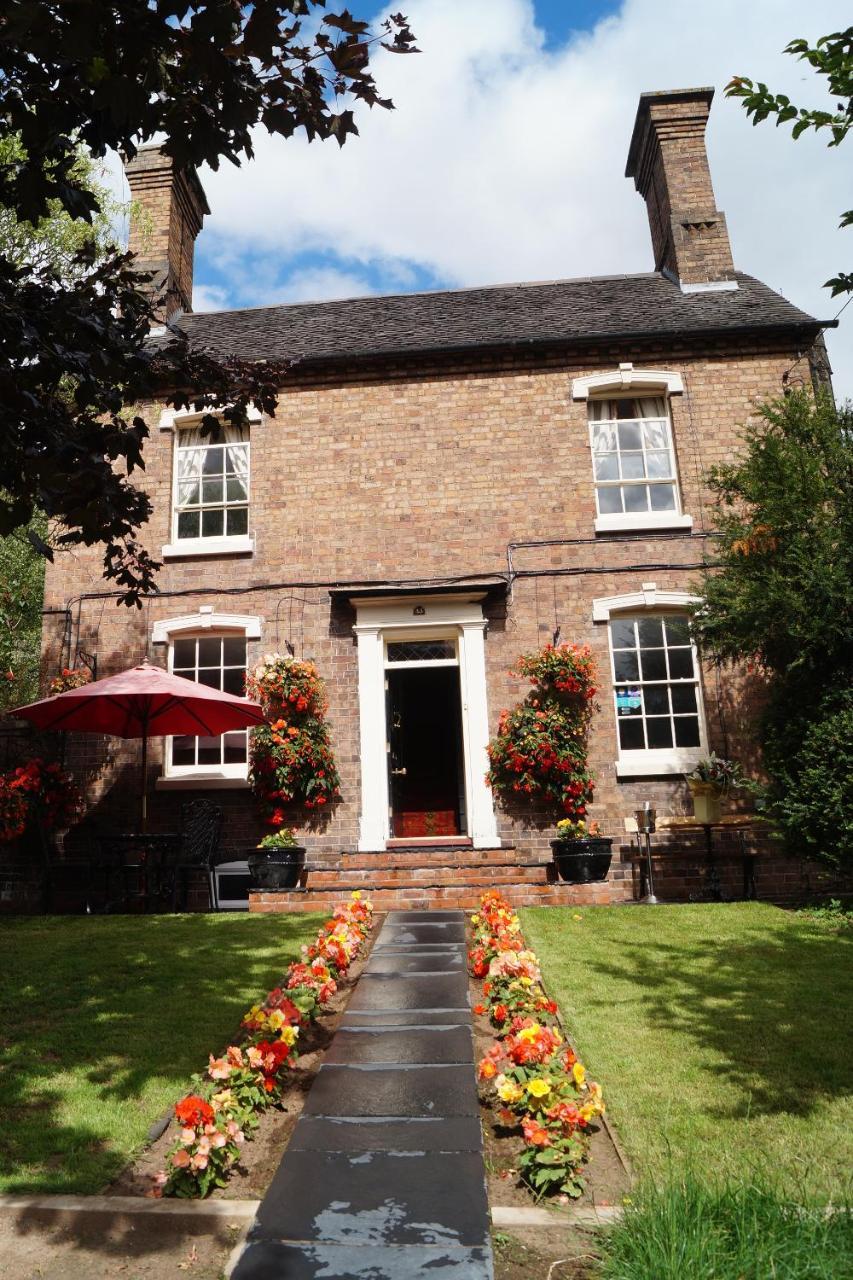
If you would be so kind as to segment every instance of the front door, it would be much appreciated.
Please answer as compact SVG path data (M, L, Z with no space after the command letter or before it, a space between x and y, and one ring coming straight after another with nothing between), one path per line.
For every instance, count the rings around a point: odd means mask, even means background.
M390 812L393 838L448 837L465 832L465 794L459 669L452 640L436 643L389 643L386 679Z

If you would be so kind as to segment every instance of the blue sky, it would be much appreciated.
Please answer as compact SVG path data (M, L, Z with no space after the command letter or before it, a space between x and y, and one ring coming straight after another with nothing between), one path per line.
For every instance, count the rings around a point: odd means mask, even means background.
M839 27L848 11L847 0L762 0L710 0L701 6L670 0L394 0L409 16L423 53L413 58L378 57L376 81L395 100L395 112L362 112L359 136L343 147L258 137L253 163L202 174L212 211L197 245L195 308L208 310L355 295L649 270L653 266L644 205L623 172L639 92L710 83L717 88L707 140L718 204L727 214L736 263L823 320L839 309L821 283L853 260L853 232L838 233L838 216L849 205L848 160L811 137L793 143L784 130L751 127L740 106L721 92L732 73L752 74L800 99L815 100L815 77L780 51L794 35L816 36ZM853 394L853 361L848 334L851 306L842 335L829 336L830 353L842 394Z

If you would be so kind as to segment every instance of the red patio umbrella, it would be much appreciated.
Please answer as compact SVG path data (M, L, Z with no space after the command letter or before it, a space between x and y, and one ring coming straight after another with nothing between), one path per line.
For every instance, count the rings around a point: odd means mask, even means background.
M145 660L140 665L117 674L13 710L9 715L26 719L42 730L70 730L142 739L141 819L144 830L147 818L146 771L148 735L218 736L225 732L264 723L263 711L257 703L169 673Z

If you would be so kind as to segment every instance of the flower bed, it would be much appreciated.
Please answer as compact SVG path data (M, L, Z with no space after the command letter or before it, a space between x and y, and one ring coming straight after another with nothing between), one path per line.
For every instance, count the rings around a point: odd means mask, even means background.
M518 1162L522 1179L538 1198L549 1194L578 1198L584 1191L583 1169L588 1159L592 1125L605 1110L600 1085L586 1079L585 1068L564 1040L557 1024L557 1005L544 993L537 956L525 947L518 918L497 890L482 895L480 911L470 918L475 937L468 956L471 975L482 982L484 1003L475 1007L475 1013L487 1014L497 1039L477 1067L484 1100L495 1108L502 1129L522 1135L524 1146Z
M269 993L263 1003L255 1004L243 1017L241 1043L229 1045L221 1057L210 1056L206 1073L192 1078L193 1090L177 1103L174 1110L181 1131L167 1158L167 1169L154 1175L154 1196L205 1197L215 1187L224 1186L247 1138L251 1137L262 1112L279 1104L300 1032L335 995L338 979L346 973L371 930L373 906L357 892L321 927L313 944L303 948L303 960L291 963L281 985Z

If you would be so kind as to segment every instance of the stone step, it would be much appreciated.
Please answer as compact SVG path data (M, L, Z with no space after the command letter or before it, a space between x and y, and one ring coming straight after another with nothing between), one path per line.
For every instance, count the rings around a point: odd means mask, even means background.
M528 864L514 864L491 867L473 866L449 867L441 866L357 869L344 868L333 870L308 870L306 883L310 889L335 888L342 892L357 889L369 890L404 887L467 885L541 884L547 882L550 863L535 863Z
M606 905L630 901L633 896L632 882L628 879L611 880L586 886L557 883L501 885L501 893L513 907L531 906ZM439 910L452 908L469 911L478 908L482 893L493 886L493 881L484 881L479 884L459 884L436 887L407 885L389 889L365 889L377 911L387 911L397 909L420 910ZM329 888L311 889L310 878L308 888L272 893L251 893L250 910L258 913L329 911L339 904L342 891Z
M398 849L392 848L375 852L342 851L336 865L349 870L418 867L431 865L452 866L487 865L491 866L506 865L535 861L532 857L513 847L490 849L475 849L471 847L447 848L425 846L421 848Z

